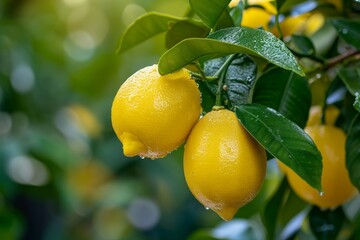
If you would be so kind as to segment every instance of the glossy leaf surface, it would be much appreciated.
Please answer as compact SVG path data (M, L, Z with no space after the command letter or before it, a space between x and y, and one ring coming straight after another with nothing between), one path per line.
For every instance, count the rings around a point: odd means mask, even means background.
M261 75L256 83L253 96L253 102L262 104L274 109L303 128L304 128L306 124L311 103L311 95L310 88L305 78L286 70L278 68L274 68Z
M174 46L162 55L159 62L159 72L163 75L173 72L202 57L214 58L235 53L243 53L262 58L277 66L294 72L300 75L305 75L302 69L295 58L282 41L275 37L272 33L261 30L244 27L234 27L232 28L222 29L210 35L207 39L195 38L187 39Z
M255 139L270 153L276 158L281 161L293 170L311 186L321 191L322 158L320 153L313 141L300 127L279 113L272 109L259 104L244 104L236 108L236 114L242 124Z

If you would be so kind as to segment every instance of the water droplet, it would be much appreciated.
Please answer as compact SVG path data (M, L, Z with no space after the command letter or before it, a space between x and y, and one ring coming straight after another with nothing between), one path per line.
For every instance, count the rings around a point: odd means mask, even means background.
M349 30L346 28L342 28L344 29L341 29L342 34L348 34Z
M140 156L141 159L145 159L145 157L144 156Z
M324 192L319 192L319 195L322 196L324 195Z
M211 209L209 207L205 207L206 211L207 210Z

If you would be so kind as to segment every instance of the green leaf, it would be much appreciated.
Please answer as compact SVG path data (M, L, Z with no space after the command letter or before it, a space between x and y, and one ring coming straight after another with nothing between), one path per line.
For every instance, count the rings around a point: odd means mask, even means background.
M360 36L360 22L346 19L335 19L331 20L331 22L334 27L335 27L339 34L339 35L344 41L353 46L357 49L360 50L360 40L359 42Z
M360 169L360 137L359 139L360 133L360 113L354 117L354 118L350 126L346 140L346 165L349 172L349 176L352 183L360 190L360 173L359 175Z
M189 2L193 10L199 17L209 28L213 28L216 26L219 19L227 7L231 0L190 0Z
M249 101L250 90L251 90L256 79L257 67L256 63L248 56L244 54L239 54L234 58L226 71L226 74L224 84L227 90L225 92L226 98L230 101L231 107L242 103L248 103ZM221 67L226 61L227 57L223 57L221 58L215 59L205 62L204 67L204 71L207 76L214 76L215 74ZM216 95L217 87L217 82L209 82L209 87L212 92Z
M170 49L161 56L159 63L159 72L163 75L173 72L202 57L208 57L213 58L236 53L244 53L265 59L277 66L294 72L303 76L304 72L291 52L286 48L285 44L271 33L259 29L255 29L244 27L234 27L220 30L210 35L208 39L193 38L184 40Z
M344 66L338 69L338 74L341 79L344 83L346 87L353 96L357 95L356 94L356 93L360 93L360 64L355 64L357 65L348 66L346 67Z
M289 189L289 186L287 181L284 177L282 181L275 193L266 204L263 217L263 221L267 231L269 240L274 239L275 235L275 232L278 221L277 220L279 213L283 203L283 200L285 196Z
M196 82L198 83L199 89L201 93L201 104L203 112L206 113L211 111L213 106L215 105L215 94L211 91L209 85L208 87L209 82L201 81Z
M165 32L169 29L169 24L177 22L187 20L184 18L180 18L173 16L155 12L151 12L141 16L135 20L132 24L128 26L121 38L119 46L116 53L121 53L151 38L160 33Z
M345 219L344 213L341 207L339 207L333 210L322 210L318 207L314 206L309 214L309 224L312 231L317 239L337 239L337 235L338 235L341 229L343 223Z
M294 122L302 128L304 128L306 124L311 103L311 93L310 88L306 79L286 70L278 68L273 68L260 76L255 85L252 101L272 108L276 110L287 118Z
M242 21L243 12L244 8L244 4L241 0L237 6L232 8L229 13L233 20L234 25L236 26L240 26Z
M183 40L188 38L192 38L196 37L199 38L203 38L207 36L209 32L209 29L205 26L201 24L194 22L189 21L185 20L187 21L180 21L175 23L171 25L170 29L168 30L166 34L165 41L166 46L168 49L172 47Z
M276 7L278 12L280 12L280 10L282 6L285 2L285 0L276 0Z
M297 53L302 55L303 56L310 56L315 54L315 48L312 42L308 37L299 35L292 35L288 43L287 43L290 49L291 49Z
M254 104L244 104L236 108L236 114L242 124L255 139L270 153L276 158L281 161L289 167L295 172L311 186L317 190L321 191L322 158L320 153L313 141L300 127L271 108L258 104L252 103Z

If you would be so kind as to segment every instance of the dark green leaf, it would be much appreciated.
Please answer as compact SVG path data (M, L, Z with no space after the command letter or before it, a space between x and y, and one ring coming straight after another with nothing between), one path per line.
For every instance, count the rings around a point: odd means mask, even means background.
M271 239L269 240L274 239L275 235L276 226L278 221L277 220L278 215L283 203L283 200L287 192L289 186L287 181L284 177L282 181L275 193L266 204L263 217L265 226L268 234L268 238Z
M357 49L360 50L360 40L359 42L360 36L360 22L347 19L332 19L331 22L338 32L340 37L349 44L353 46Z
M231 0L189 0L190 4L193 10L200 18L209 28L213 28L216 26L219 19L227 7Z
M314 46L312 42L308 37L299 35L292 35L289 42L288 41L288 45L290 48L291 49L297 53L301 54L303 56L310 56L315 54L315 50Z
M276 0L276 7L278 11L279 13L282 6L285 2L287 0Z
M125 31L120 40L120 43L117 52L121 53L139 44L160 33L167 31L169 28L169 24L174 23L185 20L184 18L180 18L169 15L153 12L145 14L138 18L130 25L128 27Z
M257 81L254 90L252 102L267 106L276 110L287 118L299 125L303 129L306 124L311 103L311 93L310 88L306 79L286 70L278 68L273 68L262 75Z
M309 214L309 224L312 231L317 239L337 239L337 236L341 229L341 227L345 219L344 213L341 207L339 207L333 210L322 210L314 205Z
M253 86L257 71L257 67L255 62L248 56L244 54L239 54L233 59L226 72L226 75L224 83L226 87L226 94L227 98L230 102L231 106L234 106L243 103L248 103L250 91ZM224 57L205 62L204 67L205 74L208 76L214 76L217 71L219 70L226 60L228 58ZM215 94L217 90L217 83L209 83L210 90Z
M294 72L300 75L305 75L302 69L295 58L282 41L275 37L272 33L261 30L244 27L233 27L235 28L222 29L210 35L208 39L193 38L184 40L170 49L161 56L159 63L159 71L162 75L173 72L202 57L211 57L213 58L236 53L244 53L265 59L277 66Z
M234 25L236 26L240 26L241 25L243 13L244 7L243 1L240 1L238 5L230 10L230 16L232 17Z
M235 26L232 18L230 15L229 11L227 10L225 10L219 19L215 29L217 30L225 28L233 27Z
M354 117L354 118L348 131L348 133L346 141L346 165L349 172L349 175L351 180L354 185L355 186L360 190L360 151L360 113Z
M201 93L201 104L203 112L206 113L211 111L213 106L215 105L215 95L212 91L211 93L209 86L206 86L210 83L208 82L202 81L198 81L199 89Z
M311 186L320 191L322 190L321 184L322 164L322 159L321 154L311 138L297 125L279 113L272 109L259 104L252 103L254 104L244 104L236 108L236 113L240 121L252 136L270 153L276 158L281 161L289 167L308 183Z
M187 21L180 21L175 23L170 27L170 28L166 34L165 41L166 46L168 49L172 47L181 41L188 38L195 38L193 37L203 38L207 36L209 32L209 29L203 25L198 23Z
M344 67L346 66L344 66L339 69L338 70L338 74L341 79L344 83L351 94L355 96L356 93L360 93L360 64L356 64L356 65Z

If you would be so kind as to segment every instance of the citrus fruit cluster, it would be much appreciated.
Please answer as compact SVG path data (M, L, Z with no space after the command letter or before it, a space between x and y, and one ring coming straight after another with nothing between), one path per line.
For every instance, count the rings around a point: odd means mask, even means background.
M241 125L234 112L225 109L215 110L205 114L201 119L201 95L195 81L191 79L190 73L185 69L163 76L159 76L157 64L142 69L131 76L122 84L115 97L112 107L112 124L115 132L123 145L124 155L145 157L153 159L163 157L177 148L186 141L184 152L184 174L190 190L198 201L202 203L205 207L213 210L225 220L231 220L239 208L252 200L257 194L261 187L264 180L266 169L266 156L265 151Z
M343 130L333 125L334 124L339 114L339 110L333 106L329 106L325 112L325 120L324 124L321 123L322 113L322 108L319 106L313 106L310 111L310 115L305 130L307 133L314 141L322 155L323 159L323 168L321 181L324 192L320 193L311 187L291 169L280 163L280 165L288 179L290 185L297 195L306 201L323 209L336 208L349 200L357 193L357 189L352 184L349 178L348 172L346 168L345 157L345 148L346 136Z

